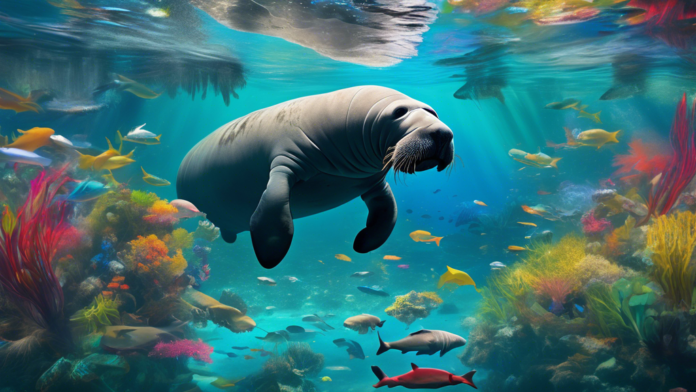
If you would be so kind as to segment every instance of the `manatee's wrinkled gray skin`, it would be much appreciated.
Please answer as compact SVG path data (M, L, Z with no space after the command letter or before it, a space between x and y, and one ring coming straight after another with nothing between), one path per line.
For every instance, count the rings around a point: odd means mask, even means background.
M454 155L453 133L437 116L432 108L392 89L375 86L361 86L293 100L251 113L219 128L196 145L187 155L180 166L177 181L177 196L193 203L218 227L224 240L231 243L235 241L238 233L249 230L257 258L265 268L273 268L284 258L290 246L294 231L293 220L333 209L361 195L369 210L366 227L355 237L354 250L362 254L377 249L388 239L396 222L397 208L390 187L384 180L391 166L397 172L412 173L437 167L440 172L452 163Z
M377 352L377 356L391 349L399 350L405 353L413 351L417 351L417 355L432 355L439 351L441 357L449 351L455 348L466 345L466 340L459 336L445 331L435 330L421 330L411 334L400 340L392 342L384 342L378 332L380 347Z
M357 331L361 334L366 334L370 329L374 331L377 326L381 328L386 320L383 321L379 318L375 316L367 314L363 314L359 315L350 317L344 321L344 327Z

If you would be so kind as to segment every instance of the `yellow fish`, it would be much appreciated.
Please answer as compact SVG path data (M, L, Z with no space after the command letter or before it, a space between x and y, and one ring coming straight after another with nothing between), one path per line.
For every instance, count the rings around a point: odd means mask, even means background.
M222 377L218 377L218 378L209 384L213 386L220 389L225 389L233 387L239 382L244 379L245 378L243 378L236 380L229 380Z
M4 89L0 88L0 109L8 110L12 110L18 113L28 111L33 111L38 113L41 108L39 105L32 101L31 95L27 97L21 97L20 95L16 94Z
M336 254L335 257L336 259L348 262L351 262L352 260L351 258L344 254Z
M318 260L319 263L323 264L325 263L321 260Z
M438 282L438 289L447 283L454 283L460 286L472 285L478 293L480 290L476 288L476 285L472 278L466 273L462 271L454 269L448 266L447 267L448 271L441 276Z
M483 202L478 200L474 200L474 203L478 205L488 207L486 206L488 205Z
M37 149L50 143L50 137L55 133L53 129L46 128L35 127L27 131L19 130L18 131L21 135L12 143L4 147L15 148L26 151L33 152Z
M83 154L78 151L76 151L79 155L78 163L78 167L83 170L94 169L96 166L101 167L105 161L112 157L120 155L122 144L119 150L114 149L109 139L106 138L108 145L108 149L104 152L96 157L91 155Z
M558 169L557 164L562 158L554 158L547 155L539 151L539 152L535 154L531 154L521 150L515 149L511 149L508 153L510 157L514 160L524 164L540 168L548 168L552 167Z
M109 173L105 175L102 175L103 178L107 180L107 182L111 184L116 187L119 187L121 184L114 178L113 174L109 169Z
M141 98L146 99L154 99L159 97L162 93L156 93L144 85L121 75L117 75L120 82L124 85L120 89L131 93Z
M167 186L172 184L170 182L166 180L150 174L146 173L143 167L141 165L141 169L143 173L143 180L147 183L154 186Z
M527 248L513 245L509 246L508 245L508 250L516 252L518 251L522 251L527 250Z
M438 247L441 240L445 237L438 237L432 236L430 232L425 231L421 230L417 230L409 234L409 235L412 240L416 242L435 242Z
M543 213L533 208L526 205L522 205L521 208L526 212L530 214L535 215L543 216Z
M141 132L141 134L136 134L135 136L128 134L124 137L120 132L120 130L117 130L117 136L120 143L123 143L123 141L126 141L139 144L148 145L157 145L161 143L160 139L162 135L156 135L152 134L152 136L148 135L151 132L144 131L148 133L143 136L141 135L145 132Z
M591 129L593 130L582 131L577 137L578 144L585 146L597 147L597 149L608 143L618 143L617 134L622 131L608 132L604 130L598 129Z
M587 118L597 123L601 123L600 117L601 111L600 111L596 113L589 113L584 110L584 109L579 111L578 117Z
M320 379L324 382L331 382L332 380L329 376L325 376Z
M133 151L126 155L120 155L111 157L106 160L103 164L99 165L95 162L94 166L93 166L95 170L114 170L126 166L136 161L132 159Z
M537 227L538 226L534 223L528 222L516 222L519 224L527 226Z

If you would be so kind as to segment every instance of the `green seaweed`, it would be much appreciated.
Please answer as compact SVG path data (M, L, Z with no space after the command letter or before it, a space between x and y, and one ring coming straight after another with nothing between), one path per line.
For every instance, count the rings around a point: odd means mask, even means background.
M591 316L599 331L600 336L606 338L624 338L631 337L633 330L626 322L625 318L622 314L621 306L618 301L614 298L611 287L607 284L598 282L590 285L586 291L586 297Z
M91 305L80 310L73 315L70 320L79 329L91 333L103 331L104 327L113 325L113 320L119 320L119 313L117 309L117 301L105 298L101 294L95 298Z
M145 192L137 190L133 190L130 196L131 202L142 207L148 208L154 204L160 198L155 194L150 192L150 193Z

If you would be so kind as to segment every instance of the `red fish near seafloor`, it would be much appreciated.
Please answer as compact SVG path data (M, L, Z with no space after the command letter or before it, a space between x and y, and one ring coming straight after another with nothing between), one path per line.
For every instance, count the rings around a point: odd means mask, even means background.
M476 389L478 389L473 382L473 375L477 371L473 370L462 376L458 376L446 371L432 368L420 368L416 365L412 363L412 371L405 374L394 377L389 377L377 366L372 366L371 368L374 374L379 378L379 382L372 387L376 388L387 386L390 388L398 386L402 386L409 389L437 389L445 386L463 384L469 385Z

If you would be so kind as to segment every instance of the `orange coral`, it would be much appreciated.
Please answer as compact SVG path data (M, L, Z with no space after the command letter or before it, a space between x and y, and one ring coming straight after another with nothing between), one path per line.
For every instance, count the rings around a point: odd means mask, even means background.
M149 212L154 215L168 215L177 213L179 211L175 207L170 205L166 200L158 200L149 208Z
M146 237L141 236L129 242L130 249L123 254L122 258L126 265L130 269L134 269L143 274L150 274L153 279L167 283L171 282L175 277L183 273L187 265L187 263L180 249L174 256L170 257L168 255L169 250L164 242L155 235L150 235Z

